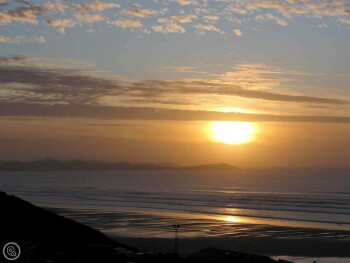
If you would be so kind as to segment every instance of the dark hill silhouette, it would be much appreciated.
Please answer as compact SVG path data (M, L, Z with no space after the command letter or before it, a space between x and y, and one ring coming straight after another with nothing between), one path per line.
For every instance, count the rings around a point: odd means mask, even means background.
M82 224L58 215L42 208L38 207L16 197L7 195L6 193L0 192L0 243L1 249L7 242L15 242L20 245L22 252L21 261L38 262L44 262L49 259L54 261L75 262L76 260L99 258L99 262L104 262L110 250L116 247L122 247L134 251L135 249L114 241L100 232ZM1 254L0 263L4 260ZM88 260L83 260L83 262L88 262Z

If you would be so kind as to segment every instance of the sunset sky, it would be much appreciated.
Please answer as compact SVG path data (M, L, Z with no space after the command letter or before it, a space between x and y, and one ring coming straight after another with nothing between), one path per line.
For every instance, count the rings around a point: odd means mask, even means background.
M244 167L349 167L350 146L350 0L221 0L67 1L0 0L0 160L31 160L43 158L104 160L109 161L156 162L191 164L224 162ZM236 121L248 123L254 131L249 141L238 144L214 140L213 127L220 121Z

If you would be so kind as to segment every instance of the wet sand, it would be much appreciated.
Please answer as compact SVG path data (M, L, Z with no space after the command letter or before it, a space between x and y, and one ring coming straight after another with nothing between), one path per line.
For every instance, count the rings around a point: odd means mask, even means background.
M284 255L298 257L337 257L350 258L350 230L348 226L334 225L335 226L314 224L313 228L311 223L261 220L252 218L240 218L223 216L151 211L130 211L123 209L98 211L91 209L70 209L50 208L54 211L100 230L118 241L138 248L144 251L169 252L174 251L174 231L172 225L180 224L179 239L179 251L181 255L187 255L207 247L212 247L271 256L280 256Z

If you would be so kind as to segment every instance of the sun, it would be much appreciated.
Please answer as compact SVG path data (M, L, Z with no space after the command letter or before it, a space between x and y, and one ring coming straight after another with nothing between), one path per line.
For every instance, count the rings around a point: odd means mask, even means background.
M254 138L255 127L252 124L243 122L214 122L209 125L211 139L214 141L226 144L234 145L237 144L244 144L252 141Z

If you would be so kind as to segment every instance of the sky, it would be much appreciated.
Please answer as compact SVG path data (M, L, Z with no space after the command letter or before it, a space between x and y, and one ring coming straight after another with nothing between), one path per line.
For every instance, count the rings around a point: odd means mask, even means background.
M52 1L0 0L0 160L30 160L52 157L60 159L74 159L191 164L224 162L243 167L346 167L350 158L350 0L205 0L81 1L59 0ZM220 121L234 121L247 122L254 126L254 138L248 143L233 145L211 140L210 126Z

